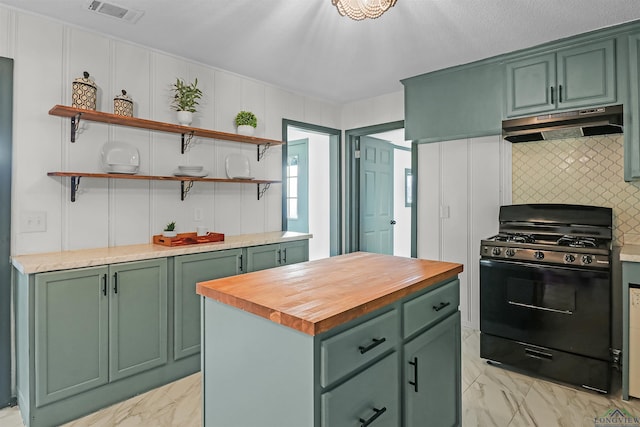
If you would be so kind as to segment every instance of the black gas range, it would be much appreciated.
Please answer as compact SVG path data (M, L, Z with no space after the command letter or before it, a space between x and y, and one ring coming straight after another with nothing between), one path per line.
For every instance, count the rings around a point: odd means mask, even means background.
M505 364L536 374L601 392L608 392L610 385L611 345L611 266L612 210L605 207L559 204L502 205L499 216L499 234L481 241L480 259L481 333L481 357L493 362Z

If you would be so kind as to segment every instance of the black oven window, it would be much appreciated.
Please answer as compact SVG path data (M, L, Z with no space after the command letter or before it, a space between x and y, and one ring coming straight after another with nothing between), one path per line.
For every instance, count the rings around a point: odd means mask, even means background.
M549 311L570 314L575 311L576 299L576 292L575 285L570 283L561 283L550 281L546 279L544 281L516 278L513 277L508 279L507 288L507 296L509 304Z

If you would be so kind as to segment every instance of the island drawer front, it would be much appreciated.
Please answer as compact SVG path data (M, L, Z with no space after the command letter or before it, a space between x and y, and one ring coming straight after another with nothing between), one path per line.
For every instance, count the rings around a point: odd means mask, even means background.
M364 425L371 425L371 427L396 427L400 425L399 415L398 362L398 355L394 352L379 362L329 392L322 394L321 399L321 427L350 427Z
M420 330L445 318L454 312L458 310L459 302L459 280L455 279L435 290L426 293L405 303L403 313L404 338L408 337Z
M326 387L361 366L371 361L396 345L399 339L399 317L396 309L394 309L320 342L321 362L321 372L320 379L322 387Z

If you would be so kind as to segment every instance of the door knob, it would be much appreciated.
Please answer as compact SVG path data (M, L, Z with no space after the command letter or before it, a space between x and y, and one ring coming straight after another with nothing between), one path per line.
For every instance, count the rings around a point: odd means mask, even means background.
M393 220L393 218L390 222L391 225L395 225L396 224L396 220Z

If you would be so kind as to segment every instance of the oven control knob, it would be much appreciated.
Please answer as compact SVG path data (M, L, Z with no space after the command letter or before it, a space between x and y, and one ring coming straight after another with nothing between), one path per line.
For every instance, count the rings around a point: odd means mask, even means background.
M575 260L575 256L572 254L566 254L564 258L565 262L569 263L573 263Z
M585 264L591 264L592 262L592 256L590 255L586 255L582 256L582 263Z
M501 254L501 249L498 247L494 247L492 250L492 255L497 256Z
M507 257L513 257L515 254L515 249L511 248L508 248L505 253Z
M534 255L535 259L540 260L542 260L544 257L544 253L541 251L537 251L533 253L535 254Z

